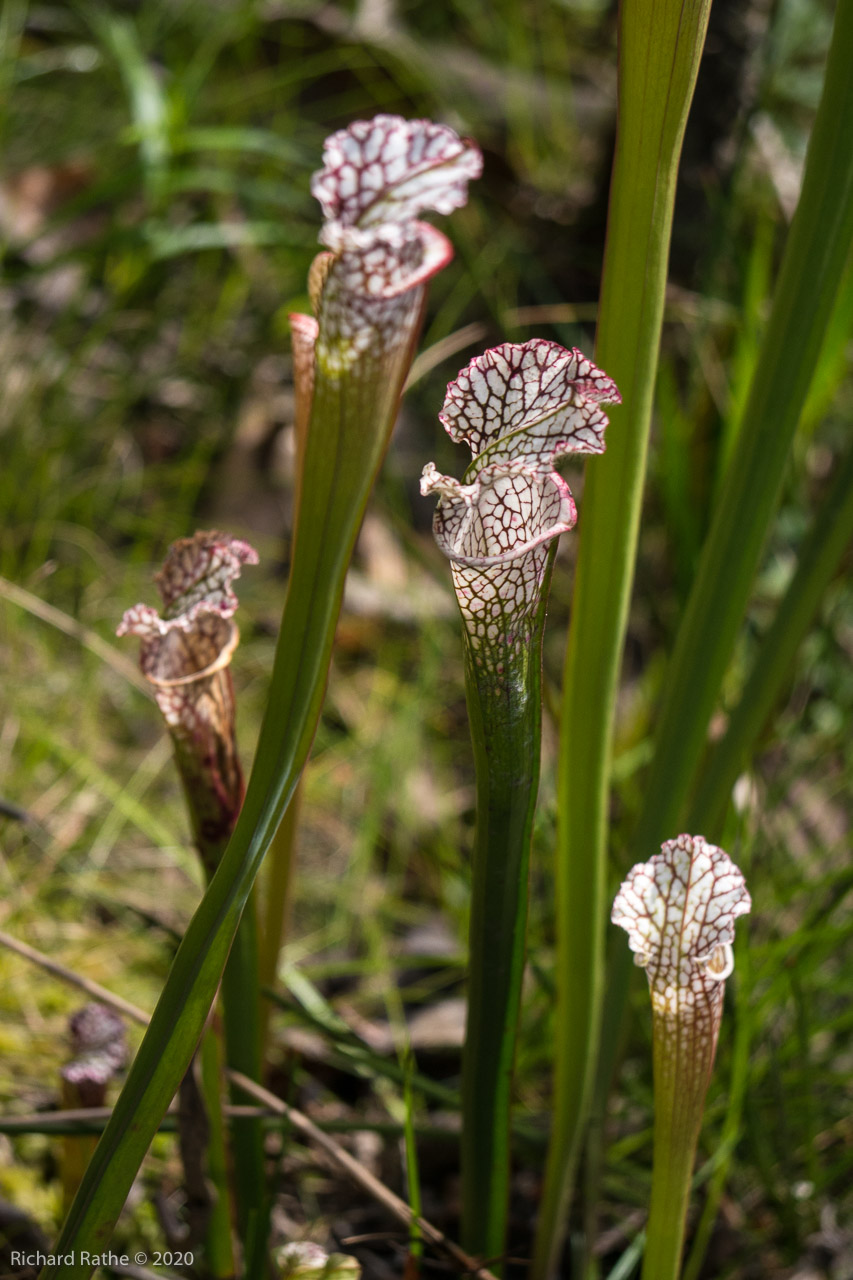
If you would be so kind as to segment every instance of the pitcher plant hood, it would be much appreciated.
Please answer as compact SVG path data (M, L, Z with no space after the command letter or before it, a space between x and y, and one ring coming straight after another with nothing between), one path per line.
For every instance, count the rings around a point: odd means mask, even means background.
M312 192L319 201L325 218L319 241L330 251L319 256L312 269L311 290L319 327L315 355L329 374L343 374L360 355L371 354L381 361L386 347L408 343L418 324L423 296L421 287L452 258L452 246L443 234L417 216L427 209L446 215L466 203L468 181L481 175L482 161L478 147L442 124L380 113L370 121L359 121L327 138L323 154L324 166L312 178Z
M539 604L546 571L548 543L575 525L577 514L571 491L555 465L570 454L603 453L607 417L601 404L620 402L615 383L577 350L567 350L552 342L535 338L523 344L504 344L473 359L449 386L440 418L452 440L469 445L473 457L462 482L440 474L431 462L424 468L420 492L440 496L433 523L437 543L452 562L454 582L466 630L473 646L522 643Z
M662 844L661 853L633 867L616 896L610 919L627 931L636 964L646 969L655 1017L685 1020L693 1025L696 1038L704 1040L713 1056L721 1018L725 980L733 970L734 920L751 909L751 900L742 874L724 851L701 837L683 834Z
M198 845L206 870L212 873L243 801L243 777L236 746L234 691L229 667L240 636L232 617L239 603L231 585L245 564L257 564L257 554L248 543L219 532L201 532L173 544L156 579L163 602L163 616L153 607L141 603L126 611L116 634L134 634L140 637L140 663L171 734Z

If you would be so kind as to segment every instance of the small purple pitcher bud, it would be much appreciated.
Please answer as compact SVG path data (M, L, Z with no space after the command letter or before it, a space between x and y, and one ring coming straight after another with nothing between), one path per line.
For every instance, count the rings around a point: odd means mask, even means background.
M61 1068L62 1077L71 1088L79 1105L86 1108L104 1106L107 1084L127 1061L124 1023L121 1017L110 1008L99 1003L90 1003L77 1011L68 1021L73 1058Z
M105 1107L107 1100L107 1087L116 1074L126 1063L128 1055L123 1019L108 1006L95 1002L82 1007L69 1018L68 1027L71 1043L72 1058L61 1068L63 1105L72 1110ZM62 1139L60 1164L64 1203L67 1210L73 1200L97 1144L95 1135L67 1135Z
M244 782L236 744L234 694L229 665L240 636L232 618L238 603L230 584L240 573L243 564L257 564L257 553L245 542L217 532L201 532L173 544L156 579L164 603L163 616L151 607L140 603L126 612L116 634L135 634L141 638L140 668L149 681L172 738L177 762L190 811L194 837L208 878L213 875L243 802Z

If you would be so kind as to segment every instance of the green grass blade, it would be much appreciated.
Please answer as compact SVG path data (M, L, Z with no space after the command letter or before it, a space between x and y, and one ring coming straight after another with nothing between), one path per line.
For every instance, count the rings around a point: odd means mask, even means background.
M231 1225L231 1208L228 1181L227 1143L223 1110L224 1096L223 1085L225 1064L219 1027L209 1026L203 1035L199 1050L200 1083L210 1129L206 1155L208 1176L216 1192L205 1231L205 1261L213 1278L228 1277L236 1274Z
M853 238L853 78L849 73L849 52L853 44L853 0L839 0L821 102L809 147L801 197L787 242L771 313L738 438L668 670L653 759L637 838L636 857L647 857L661 838L676 830L704 745L707 728L741 621L780 491L796 427L810 387Z
M261 996L260 992L256 904L253 892L244 909L222 979L221 992L227 1067L259 1083L263 1083L263 1064L261 1050ZM266 1239L269 1209L266 1187L264 1148L262 1126L256 1118L232 1120L231 1134L237 1226L247 1257L252 1255L248 1241ZM232 1086L231 1101L240 1102L239 1092Z
M853 445L837 467L830 490L820 508L811 531L804 544L794 576L755 657L752 671L722 739L715 745L704 768L690 808L689 829L719 833L733 785L754 743L758 738L784 686L797 651L806 634L843 553L853 537Z
M82 4L81 9L93 31L116 64L125 87L133 121L133 136L139 147L148 196L154 203L158 202L171 154L171 108L162 84L141 46L137 27L130 19L114 14L97 4Z
M263 905L259 912L259 950L258 968L261 990L273 987L277 981L279 960L287 928L295 864L295 842L301 806L301 785L286 810L269 852L261 900ZM266 1063L271 1005L268 997L261 1002L260 1023L261 1060Z
M182 130L175 136L174 147L177 152L208 151L235 152L243 159L251 153L275 158L289 165L308 166L308 156L290 140L266 129L235 126L201 126Z
M243 223L196 223L186 227L170 227L158 220L151 219L145 224L144 233L154 260L160 260L213 249L286 245L305 249L314 243L315 233L306 225L283 226L276 222L254 221Z
M638 1234L624 1252L618 1262L608 1274L607 1280L629 1280L638 1270L645 1244L645 1231Z
M285 981L289 992L295 1002L295 1006L274 990L266 990L268 998L283 1009L297 1012L307 1024L328 1037L338 1067L368 1079L387 1079L405 1087L407 1079L418 1092L446 1108L458 1110L461 1102L456 1091L417 1072L410 1066L404 1070L396 1059L383 1056L358 1037L305 976L291 966L285 973Z
M610 200L607 241L595 360L617 382L624 404L613 410L606 455L587 471L570 637L565 666L559 775L559 840L557 858L557 970L555 1115L532 1274L539 1280L553 1273L559 1258L574 1167L594 1073L602 994L606 875L606 832L610 774L611 729L634 565L663 308L677 168L711 1L683 4L678 0L623 0L620 18L619 125Z
M34 740L39 742L77 777L89 785L108 802L124 822L134 826L149 839L155 848L164 849L179 847L183 844L183 835L160 820L150 807L135 798L128 787L123 787L102 770L94 759L84 754L79 745L60 737L52 723L34 714L30 714L27 727Z
M404 1139L406 1178L408 1200L413 1216L409 1242L409 1254L412 1259L421 1259L423 1252L422 1234L419 1224L423 1211L422 1205L421 1182L417 1147L415 1121L415 1101L413 1092L411 1070L406 1070L403 1102L404 1112ZM410 1052L405 1059L405 1067L411 1067L412 1058Z
M835 308L827 327L826 336L820 358L801 417L799 431L807 434L813 431L824 418L839 388L848 375L849 363L848 353L853 327L853 250L851 250L844 278L839 289Z
M28 0L11 0L0 9L0 134L4 131L10 96L10 90L15 80L26 23L28 8Z

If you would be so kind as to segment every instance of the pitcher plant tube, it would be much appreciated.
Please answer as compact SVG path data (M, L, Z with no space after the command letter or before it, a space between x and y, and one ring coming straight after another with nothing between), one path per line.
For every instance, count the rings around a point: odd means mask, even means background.
M234 690L229 666L240 636L233 619L238 603L231 585L245 564L257 564L257 553L245 542L217 532L201 532L173 544L156 579L163 601L163 615L149 605L139 604L126 611L116 634L140 636L140 667L152 689L171 736L193 830L193 835L207 880L212 878L234 826L243 800L244 782L236 744Z
M474 458L462 481L439 474L431 462L423 471L421 493L440 495L433 528L439 547L448 556L463 624L467 697L477 776L477 811L471 905L468 1008L462 1083L463 1244L468 1252L490 1259L504 1253L510 1154L510 1095L525 951L530 841L539 774L541 715L541 645L556 539L576 523L576 509L568 484L554 467L571 453L602 453L607 419L601 405L620 401L615 384L578 351L535 339L523 344L505 344L476 357L449 386L440 418L453 441L467 444Z
M230 664L240 636L233 617L239 603L231 585L245 564L257 564L257 554L248 543L219 532L201 532L173 544L156 579L163 601L163 616L143 603L127 610L117 632L141 637L140 668L150 683L171 735L197 848L207 882L212 879L235 826L246 789L236 741L235 703ZM261 1081L260 994L255 907L253 898L244 911L223 978L222 997L228 1067ZM265 1201L263 1134L259 1122L242 1120L231 1127L238 1224L244 1240L262 1212ZM221 1100L223 1050L212 1031L204 1041L202 1074L210 1135L208 1155L210 1171L226 1168L226 1155ZM221 1257L225 1275L230 1260L225 1238L230 1238L228 1180L222 1176L208 1229L208 1264L219 1274L216 1258Z
M311 281L317 324L313 366L303 350L303 368L311 374L310 408L289 582L264 719L244 801L233 836L183 940L133 1066L61 1234L59 1253L77 1257L106 1243L150 1141L187 1066L209 1010L248 895L305 764L320 713L347 568L366 504L385 452L416 343L429 279L452 257L450 242L416 215L427 208L447 214L465 203L468 181L481 173L480 152L444 125L381 115L334 134L326 143L323 166L312 183L325 217L320 241L330 249L316 260ZM80 1280L92 1271L86 1262L48 1265L43 1276Z
M703 836L681 835L662 844L661 853L633 867L615 899L611 920L627 931L635 963L646 970L652 1002L655 1123L652 1188L642 1280L675 1280L679 1273L692 1171L722 1015L725 981L733 969L734 921L752 907L742 874L723 850L706 842Z
M77 1010L69 1019L68 1029L73 1057L61 1068L63 1106L75 1110L101 1107L106 1104L108 1084L125 1064L127 1057L124 1022L118 1014L104 1005L94 1002ZM63 1198L67 1207L73 1198L95 1146L95 1138L88 1136L67 1135L63 1140L61 1175Z

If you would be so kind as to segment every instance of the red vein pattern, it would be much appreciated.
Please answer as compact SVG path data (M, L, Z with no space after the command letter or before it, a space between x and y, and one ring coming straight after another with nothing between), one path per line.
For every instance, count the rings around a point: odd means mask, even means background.
M439 473L432 462L424 468L420 492L440 495L433 524L436 541L450 560L462 616L478 663L482 663L482 647L513 648L527 644L540 599L547 563L547 543L575 525L577 514L571 491L554 467L556 462L572 453L602 453L608 420L600 404L620 401L614 382L576 350L567 350L554 343L536 339L523 344L504 344L473 359L449 386L440 418L453 441L467 443L474 457L463 483Z
M479 177L482 165L478 150L467 140L460 139L451 128L424 119L408 121L396 116L380 114L369 121L359 121L327 138L324 150L324 168L312 179L312 190L328 222L322 241L335 250L336 227L370 227L382 223L410 221L426 207L445 215L466 204L468 180Z
M452 440L468 444L475 458L487 451L492 462L504 457L518 457L523 448L524 457L551 462L572 452L597 453L604 452L604 433L608 420L597 404L621 402L615 383L576 349L566 350L555 343L535 339L523 344L505 344L474 358L449 387L440 418ZM523 431L523 441L516 442L515 435Z
M479 151L472 142L459 138L451 128L425 120L406 121L400 117L381 114L368 121L359 121L326 139L323 168L312 178L312 190L326 218L320 239L333 253L325 267L318 307L319 333L316 354L329 374L342 374L361 354L370 353L380 362L389 345L407 343L420 312L422 285L451 259L452 247L439 231L416 218L426 208L446 215L466 202L468 180L478 177L483 166Z
M106 1085L127 1060L127 1049L123 1019L107 1006L94 1002L81 1007L69 1020L73 1058L61 1068L62 1077L76 1087L81 1105L85 1107L103 1105Z
M732 947L735 918L751 910L751 900L742 874L723 850L706 842L703 836L681 835L662 844L660 854L633 867L615 898L611 920L627 931L636 963L647 970L654 1016L691 1023L694 1046L707 1045L713 1055L721 1019L725 980L733 968Z
M163 618L147 605L138 605L125 614L116 634L144 634L148 628L164 634L176 626L188 631L199 612L214 613L225 618L231 617L238 606L238 599L231 589L231 582L239 576L243 564L258 564L257 552L246 542L218 532L197 532L193 537L178 540L172 544L162 567L155 579L164 603Z
M198 730L200 718L209 719L214 677L228 665L238 640L238 632L231 619L239 603L230 586L245 564L257 564L257 553L248 543L217 532L201 532L173 543L156 580L164 605L162 618L155 608L141 603L127 610L117 630L118 635L136 634L141 638L140 668L153 685L157 702L170 727Z
M244 786L236 742L234 692L229 665L240 636L232 617L239 603L230 586L245 564L257 564L257 553L246 543L219 533L202 532L173 544L156 579L164 602L164 617L149 605L139 604L126 611L116 634L140 636L140 667L149 682L172 737L176 759L187 796L196 841L208 874L212 874L242 802Z

